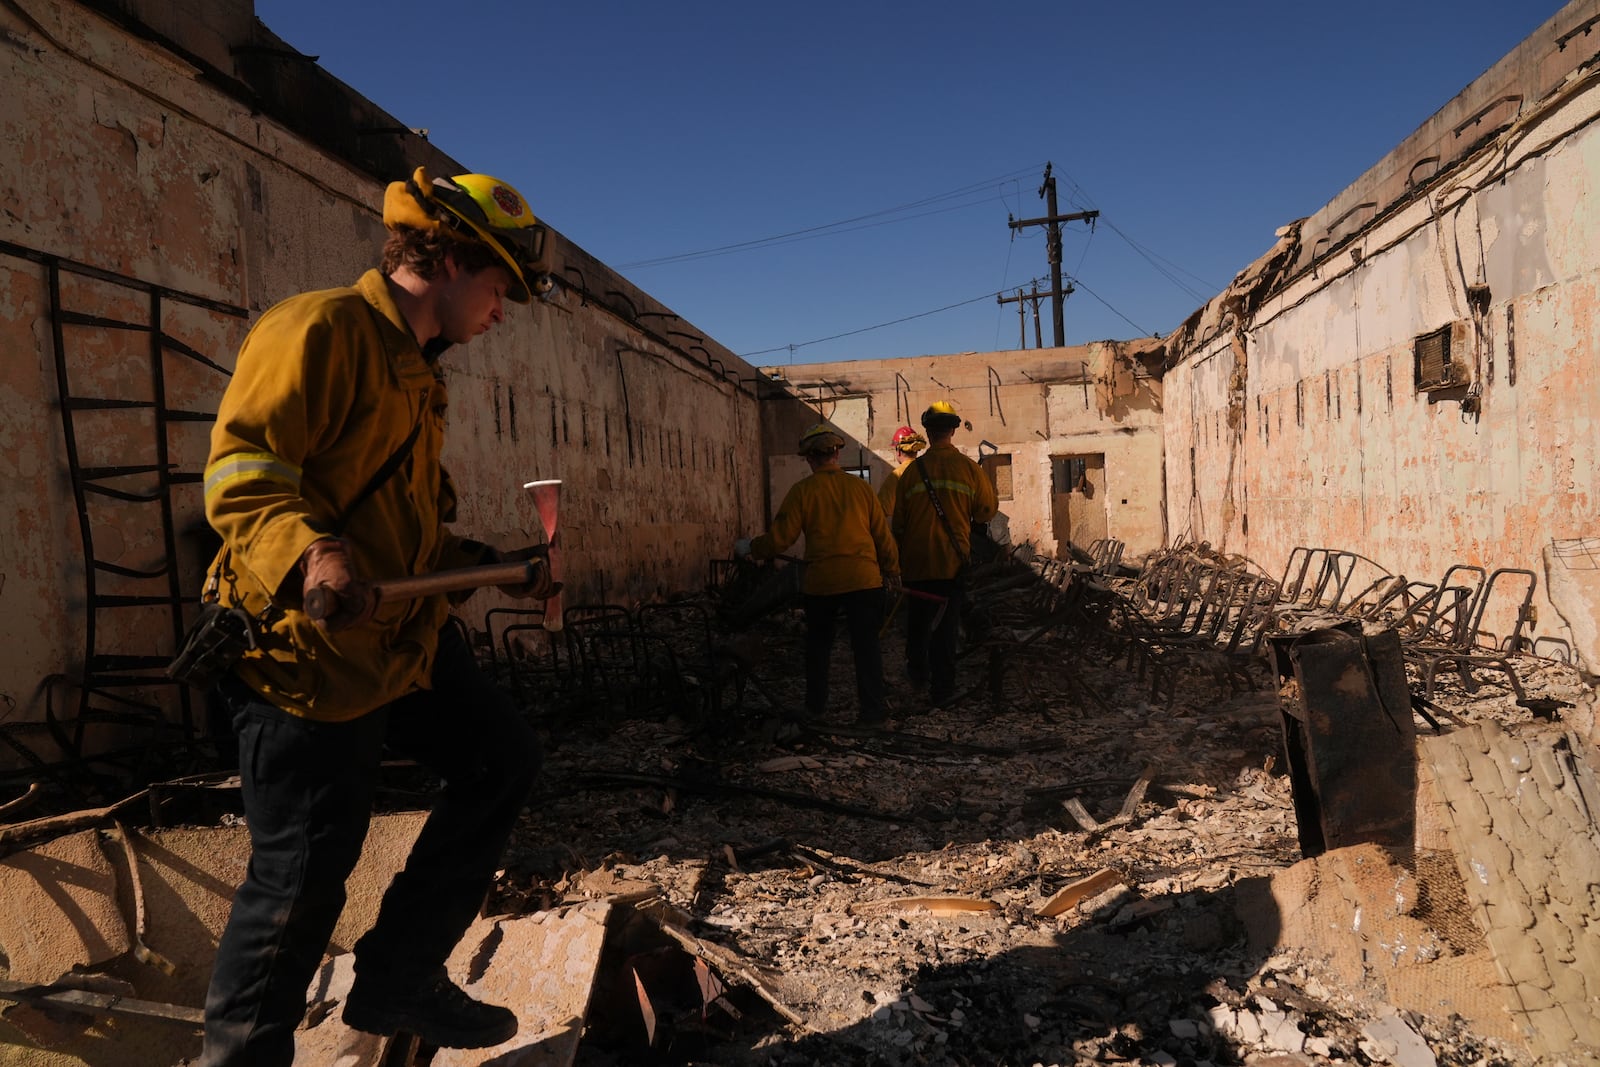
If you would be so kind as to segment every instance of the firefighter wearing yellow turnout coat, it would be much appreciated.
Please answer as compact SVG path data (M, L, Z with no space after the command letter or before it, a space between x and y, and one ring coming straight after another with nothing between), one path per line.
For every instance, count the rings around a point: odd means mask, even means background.
M370 582L506 558L538 559L535 548L502 554L450 532L456 493L440 462L447 404L439 357L502 322L505 301L525 302L547 272L543 229L514 188L486 175L431 180L422 169L387 188L383 218L390 231L381 266L349 287L297 295L267 311L247 337L217 416L205 486L207 515L224 546L207 582L209 595L258 619L258 640L211 693L234 727L252 855L219 945L206 1001L202 1067L280 1067L291 1063L306 992L345 902L344 883L361 852L384 751L417 760L442 778L444 787L403 868L386 891L374 927L354 943L355 980L343 1003L343 1020L354 1029L388 1036L404 1029L439 1047L489 1047L511 1039L518 1025L511 1010L473 1000L450 980L443 965L482 904L541 758L535 736L513 702L480 673L466 644L446 622L446 598L379 602ZM556 591L546 567L536 566L530 583L505 589L513 595L546 596ZM331 596L334 612L315 622L301 609L310 588Z
M947 598L942 617L936 604L920 598L908 602L907 673L915 690L929 689L931 704L940 707L955 696L956 660L960 610L964 594L963 570L971 555L971 524L988 522L999 512L996 492L986 472L951 443L962 421L949 401L936 401L920 418L930 441L929 449L901 471L892 525L899 545L906 588Z
M908 426L900 426L891 438L897 465L885 478L878 490L879 501L887 516L892 518L898 495L899 478L906 468L927 445L925 438Z
M444 596L379 604L370 623L329 632L300 611L301 582L292 580L308 547L335 534L339 518L386 461L411 439L406 459L349 515L345 549L354 572L374 577L411 575L479 563L483 547L452 534L444 525L455 520L455 490L440 462L447 400L446 387L412 335L381 273L373 269L352 287L302 294L271 308L251 331L240 352L235 378L219 409L206 481L207 516L230 549L222 562L220 596L272 621L235 670L238 679L282 709L311 719L338 721L359 717L426 683L449 606Z
M752 540L750 551L756 559L769 559L784 551L804 533L807 568L802 588L806 623L806 715L818 718L827 710L830 660L836 616L845 614L854 659L861 723L876 724L884 720L885 708L878 632L883 616L883 587L898 585L899 560L883 509L869 483L842 469L837 460L845 439L833 427L822 422L803 433L798 452L805 458L813 473L793 486L786 495L769 532Z

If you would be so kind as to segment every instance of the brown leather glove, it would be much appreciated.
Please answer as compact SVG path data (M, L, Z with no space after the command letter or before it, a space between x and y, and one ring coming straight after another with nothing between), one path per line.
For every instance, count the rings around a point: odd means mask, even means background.
M376 606L376 599L371 585L357 577L345 543L340 539L326 538L314 542L305 549L300 561L304 576L303 594L308 612L320 627L329 632L337 632L362 623L371 618Z
M491 563L528 561L534 562L533 577L529 582L496 587L509 596L519 599L548 599L561 590L563 584L552 579L547 559L549 550L549 544L537 544L505 553L489 547L486 562Z

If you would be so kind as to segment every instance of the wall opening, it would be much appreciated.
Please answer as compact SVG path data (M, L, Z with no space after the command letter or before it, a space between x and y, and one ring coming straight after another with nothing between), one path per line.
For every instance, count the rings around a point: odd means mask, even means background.
M1069 544L1084 548L1108 536L1108 522L1105 503L1107 489L1105 473L1104 453L1051 456L1051 495L1052 531L1057 543L1057 557L1065 559L1070 556Z
M1012 456L1008 453L993 453L979 459L980 465L988 475L995 490L998 500L1004 501L1013 500Z

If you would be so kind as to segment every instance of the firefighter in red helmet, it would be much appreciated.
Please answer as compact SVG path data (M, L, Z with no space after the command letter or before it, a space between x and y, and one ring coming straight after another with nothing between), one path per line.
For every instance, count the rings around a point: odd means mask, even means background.
M895 453L896 467L888 474L878 490L879 501L886 514L892 519L898 488L898 481L901 474L914 458L928 445L924 436L906 424L896 429L891 442Z

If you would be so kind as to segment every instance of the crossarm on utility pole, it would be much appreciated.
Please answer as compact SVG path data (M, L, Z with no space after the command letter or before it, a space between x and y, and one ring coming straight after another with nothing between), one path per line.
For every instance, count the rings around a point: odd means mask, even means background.
M1056 183L1052 173L1052 163L1047 163L1039 195L1046 199L1047 215L1039 218L1020 220L1008 218L1008 226L1014 230L1041 225L1047 229L1047 256L1051 271L1052 288L1049 294L1052 300L1054 343L1056 347L1064 346L1064 322L1063 301L1066 294L1072 291L1070 286L1063 290L1061 268L1062 256L1061 223L1082 220L1093 222L1098 216L1098 211L1075 212L1064 215L1058 214Z

